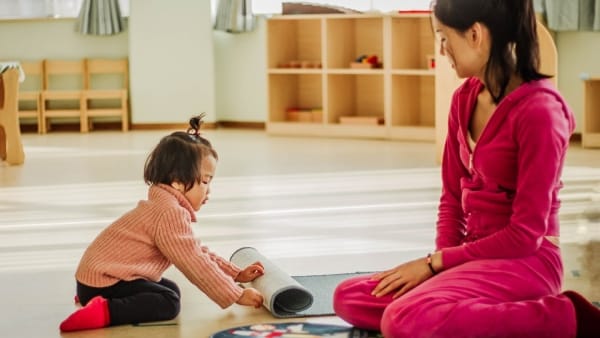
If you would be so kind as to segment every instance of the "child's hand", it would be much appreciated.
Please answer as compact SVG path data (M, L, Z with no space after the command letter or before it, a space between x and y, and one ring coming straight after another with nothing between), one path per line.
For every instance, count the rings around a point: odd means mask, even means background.
M255 289L253 288L247 288L245 289L244 289L242 294L238 300L236 302L237 304L247 306L252 306L255 308L260 308L263 302L263 297L261 293Z
M255 262L247 267L239 273L235 280L236 282L240 282L243 283L252 281L257 278L263 275L264 273L264 268L261 262Z

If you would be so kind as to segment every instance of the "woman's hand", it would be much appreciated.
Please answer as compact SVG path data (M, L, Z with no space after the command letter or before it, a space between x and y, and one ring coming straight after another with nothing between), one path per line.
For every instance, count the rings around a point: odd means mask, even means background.
M237 304L245 306L252 306L255 308L260 308L263 302L263 297L261 293L255 289L253 288L247 288L245 289L244 289L242 294L238 300L236 302Z
M264 268L261 262L255 262L255 263L248 265L245 269L241 271L235 279L236 282L239 282L244 283L252 281L257 278L263 275L264 273Z
M428 266L426 258L421 258L402 264L392 269L377 273L373 275L372 279L379 281L378 285L372 290L372 295L376 297L381 297L391 292L396 291L392 298L397 298L404 294L421 283L429 278L433 275Z

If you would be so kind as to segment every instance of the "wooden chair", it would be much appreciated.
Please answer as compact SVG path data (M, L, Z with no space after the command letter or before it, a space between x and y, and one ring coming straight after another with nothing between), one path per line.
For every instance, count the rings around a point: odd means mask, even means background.
M0 158L10 164L14 165L23 163L25 159L21 138L18 114L17 116L18 108L19 74L19 70L15 68L9 68L0 75Z
M42 118L42 132L44 133L50 129L50 118L79 118L80 124L80 131L84 133L88 131L88 127L84 94L84 89L86 88L85 65L84 60L71 61L57 60L44 60L44 89L41 96ZM75 102L76 107L72 107Z
M87 86L84 95L86 103L86 109L89 127L93 128L93 123L92 119L96 117L102 117L115 116L120 118L122 127L122 131L127 131L129 127L128 90L128 63L127 59L86 59L86 82ZM110 104L113 100L119 100L118 105Z
M25 74L25 81L21 85L19 92L18 103L18 113L19 119L36 119L38 133L43 133L42 125L41 102L41 93L43 89L43 78L44 74L42 61L21 61L20 64ZM32 106L25 108L28 104Z
M558 55L556 46L553 38L551 34L544 24L539 20L537 20L537 29L540 57L540 63L539 70L541 73L554 76L551 80L557 88L558 85Z

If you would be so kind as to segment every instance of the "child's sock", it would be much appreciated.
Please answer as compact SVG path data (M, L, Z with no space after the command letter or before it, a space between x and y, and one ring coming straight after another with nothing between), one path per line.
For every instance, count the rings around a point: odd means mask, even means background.
M60 324L60 330L65 332L101 328L109 325L110 321L108 306L108 301L104 298L100 296L96 296L89 301L86 305L73 313Z
M575 307L577 324L577 338L600 337L600 310L581 295L574 291L566 291L562 293L569 298Z

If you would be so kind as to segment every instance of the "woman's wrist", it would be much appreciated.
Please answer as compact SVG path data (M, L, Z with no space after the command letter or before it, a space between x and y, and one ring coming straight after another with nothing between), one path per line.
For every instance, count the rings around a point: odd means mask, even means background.
M437 273L438 272L434 269L432 261L432 254L430 253L428 253L426 257L426 264L427 264L430 271L432 275L436 275Z
M434 275L438 273L443 270L441 251L437 251L433 253L428 253L426 258L426 262L432 274Z

